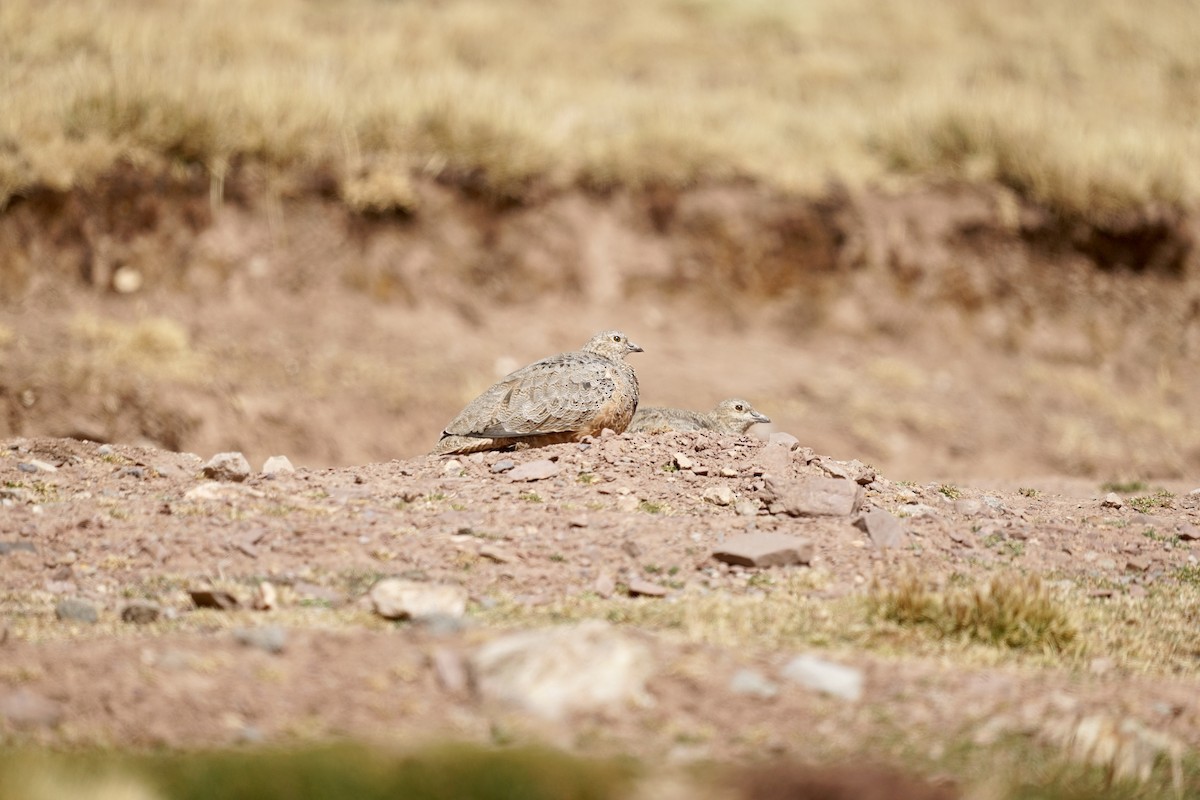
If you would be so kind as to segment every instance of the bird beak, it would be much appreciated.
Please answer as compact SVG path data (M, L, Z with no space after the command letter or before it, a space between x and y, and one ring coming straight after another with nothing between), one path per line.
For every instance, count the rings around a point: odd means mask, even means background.
M631 352L644 352L643 348L631 341L627 341L627 349Z
M752 415L756 422L763 423L769 423L771 422L770 418L763 414L759 412L755 411Z

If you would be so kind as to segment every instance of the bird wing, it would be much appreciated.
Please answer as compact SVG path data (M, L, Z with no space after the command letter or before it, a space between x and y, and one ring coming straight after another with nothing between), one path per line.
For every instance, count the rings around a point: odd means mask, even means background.
M487 438L517 438L583 430L613 396L617 387L613 372L614 365L606 359L589 353L575 352L551 357L518 370L491 387L468 405L445 429L445 434Z

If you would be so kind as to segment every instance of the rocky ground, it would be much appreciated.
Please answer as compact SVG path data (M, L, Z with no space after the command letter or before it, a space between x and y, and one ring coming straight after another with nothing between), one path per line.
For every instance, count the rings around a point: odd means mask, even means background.
M1114 487L1062 482L982 490L968 486L900 484L858 462L835 461L778 432L768 440L691 434L605 436L590 442L450 459L419 458L328 470L295 469L278 460L254 470L245 461L67 439L10 439L1 444L0 736L10 744L200 747L302 742L338 737L402 744L438 737L477 742L539 741L587 754L633 753L653 764L688 764L702 758L750 764L781 756L811 762L865 757L936 778L945 786L973 786L987 773L1029 769L1029 751L1172 784L1200 741L1200 489L1182 484Z

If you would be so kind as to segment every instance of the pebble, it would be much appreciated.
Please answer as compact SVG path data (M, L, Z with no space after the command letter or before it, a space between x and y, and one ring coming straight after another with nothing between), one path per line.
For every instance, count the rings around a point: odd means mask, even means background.
M593 590L599 597L607 599L612 596L616 589L614 577L610 573L602 572L596 579L593 584Z
M1179 523L1178 529L1178 535L1181 541L1195 541L1200 540L1200 527L1187 522Z
M1127 570L1132 571L1144 572L1148 570L1152 564L1151 560L1149 558L1142 556L1134 557L1127 560L1126 567Z
M120 617L124 622L141 625L153 623L159 619L161 612L160 607L156 604L148 602L136 601L128 604L122 609Z
M233 633L235 640L245 646L255 648L271 654L279 654L285 649L287 641L287 631L280 626L271 625L267 626L237 629Z
M229 592L209 589L190 590L189 594L196 608L209 608L223 610L235 610L240 606L237 598Z
M548 459L539 459L516 466L508 473L511 480L515 482L520 481L530 482L549 478L557 474L560 470L559 464Z
M241 452L227 452L214 455L202 468L202 472L205 477L219 481L242 482L251 474L250 464Z
M417 619L439 614L459 618L465 614L468 594L462 586L421 582L396 578L388 578L379 581L371 588L369 595L375 612L386 619Z
M744 668L738 670L731 679L729 687L732 693L757 697L764 699L770 699L776 697L779 691L778 685L756 670Z
M510 563L520 560L517 556L495 545L485 545L480 548L479 553L480 556L502 564Z
M682 453L673 453L673 459L674 463L679 470L691 470L695 463L686 455Z
M55 608L56 617L62 621L80 622L94 625L98 620L98 612L94 605L78 599L68 598L60 601Z
M666 588L652 582L636 578L629 581L628 589L630 596L661 597L665 597L668 593Z
M782 676L816 691L851 701L857 701L862 698L864 677L862 671L856 668L844 666L810 655L805 654L795 657L782 670Z
M777 445L785 447L790 451L799 447L800 443L797 437L791 434L784 432L775 432L769 435L767 442L771 445Z
M855 522L856 526L867 533L873 545L878 548L901 547L905 542L905 532L901 521L887 510L880 508L872 508L864 514Z
M470 685L468 672L463 659L458 653L443 647L438 647L433 650L429 657L429 661L439 683L445 691L455 695L466 695Z
M707 487L702 494L702 499L707 502L723 507L732 505L736 498L734 492L726 485Z
M476 649L469 658L468 665L473 684L482 699L509 704L548 720L559 720L574 712L602 711L609 715L630 704L647 705L651 702L644 686L655 670L655 662L647 642L600 620L590 620L572 625L518 632L496 638Z
M460 475L463 471L463 466L461 462L456 459L451 458L444 463L442 469L442 473L449 475Z
M807 539L786 534L757 532L732 537L713 550L712 554L715 559L727 564L750 567L786 566L796 564L809 564L813 557L813 544Z
M490 469L492 473L502 473L514 469L516 463L511 459L502 459L493 464Z
M1114 492L1109 492L1104 498L1101 503L1101 506L1105 508L1113 508L1117 509L1122 508L1124 504L1122 498Z
M271 476L283 474L290 474L295 472L295 468L289 458L283 455L276 455L268 458L264 461L261 471L264 475Z
M32 542L16 541L0 541L0 555L5 555L10 553L23 551L32 553L36 553L36 547Z
M847 516L856 512L861 505L864 495L862 487L849 480L833 478L812 478L796 481L787 481L764 477L764 494L771 498L769 505L773 513L785 513L791 516Z
M253 609L265 611L275 609L278 605L278 592L274 585L268 581L260 581L257 586L252 604Z
M115 453L115 448L110 444L102 444L97 448L96 453L100 457L112 455Z

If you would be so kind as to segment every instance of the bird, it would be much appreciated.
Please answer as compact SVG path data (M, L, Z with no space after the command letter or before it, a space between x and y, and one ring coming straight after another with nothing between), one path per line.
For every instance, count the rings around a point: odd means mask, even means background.
M574 441L597 435L606 428L619 433L626 429L634 415L639 399L639 387L635 370L624 360L628 354L645 351L620 330L608 330L595 335L578 351L557 354L528 365L504 377L468 404L444 429L431 455L465 454L490 450L520 449Z
M759 423L770 423L770 418L755 410L749 402L740 398L730 398L720 402L707 414L684 409L664 407L648 407L637 410L627 430L657 433L669 431L693 431L708 430L725 434L744 435L752 425Z

